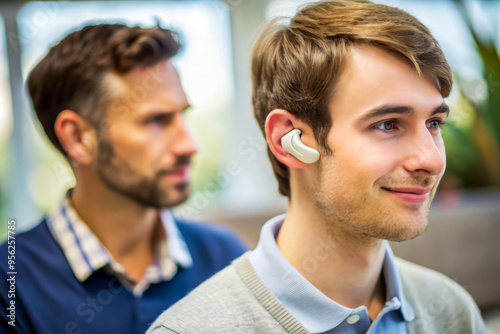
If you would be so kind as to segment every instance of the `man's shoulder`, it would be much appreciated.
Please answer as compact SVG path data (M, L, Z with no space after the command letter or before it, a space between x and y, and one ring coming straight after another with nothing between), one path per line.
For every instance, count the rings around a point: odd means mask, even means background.
M395 262L400 274L405 295L415 312L415 320L410 323L412 328L417 332L434 332L438 330L446 331L452 329L459 333L485 333L484 324L478 308L470 294L461 286L456 282L443 274L436 271L407 261L396 257Z
M232 238L236 236L235 231L231 228L227 226L214 223L210 222L203 222L190 220L182 218L175 217L175 221L180 231L184 233L200 235L209 235L214 237L223 239L228 238Z
M185 297L171 307L160 316L149 329L148 334L173 333L217 333L221 334L244 333L264 333L268 332L279 333L285 333L282 327L259 301L243 280L234 263L203 283ZM234 261L241 261L247 254Z
M5 293L0 295L0 305L4 307L15 302L16 308L24 310L16 314L16 328L21 332L33 332L29 329L32 324L32 310L36 310L38 319L45 318L39 314L50 312L47 308L40 310L39 306L48 303L54 306L48 298L55 296L64 296L63 289L68 287L63 284L73 275L61 249L53 237L45 221L43 221L28 231L14 234L14 239L7 239L0 247L0 254L8 256L10 261L0 261L0 290L13 292L9 294ZM0 329L7 324L5 316L0 319ZM66 296L59 299L66 301ZM15 296L13 300L10 296Z
M7 249L9 245L15 245L16 253L28 251L29 252L33 252L34 255L38 253L38 249L48 246L50 240L53 240L52 236L49 230L45 219L44 219L32 228L28 230L18 233L11 235L11 238L7 238L0 246L0 251L4 252L4 249Z
M225 226L213 223L198 222L175 218L176 225L189 246L196 246L205 248L217 252L215 251L233 252L238 253L239 256L249 249L246 244L232 228Z
M399 270L402 280L403 286L409 289L414 289L418 290L423 288L433 294L437 291L440 291L444 288L450 289L455 293L464 298L470 298L470 296L465 289L453 280L445 275L439 272L405 260L400 258L395 258L396 265Z
M50 272L49 269L60 269L61 261L66 265L62 250L52 235L45 220L42 220L39 224L28 230L20 233L16 233L13 237L4 241L0 246L0 254L12 254L14 257L15 268L19 271L23 271L27 273L32 273L39 268L43 272ZM6 272L11 272L14 270L6 270L7 260L0 263L3 274Z
M173 331L178 333L201 332L209 333L213 331L220 333L230 333L234 332L234 328L231 328L227 322L217 320L225 318L230 319L231 324L242 316L241 308L249 308L252 300L252 298L249 291L241 280L234 266L230 265L203 283L185 297L171 307L160 316L150 328L149 333L166 333Z

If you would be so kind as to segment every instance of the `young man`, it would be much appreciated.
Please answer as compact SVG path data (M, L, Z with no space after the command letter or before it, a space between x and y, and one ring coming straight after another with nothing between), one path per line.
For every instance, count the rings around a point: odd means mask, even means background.
M429 206L445 168L445 151L440 129L450 111L444 101L452 86L452 74L438 43L418 20L401 10L363 0L317 1L305 7L285 26L274 22L259 36L252 55L253 104L257 121L264 131L270 150L270 156L281 193L289 198L286 215L275 217L264 225L258 246L202 285L162 315L150 329L149 333L478 333L485 333L484 324L475 303L462 287L440 274L394 257L387 240L404 241L418 236L426 230Z
M181 49L177 36L172 32L159 27L147 28L103 24L86 27L69 35L51 49L29 76L28 85L36 113L49 139L68 159L74 171L77 183L54 212L33 229L16 237L16 258L15 299L8 297L7 261L1 261L2 308L6 310L14 300L14 317L1 316L1 327L4 331L24 333L143 333L159 314L203 281L227 265L246 250L240 240L228 229L180 221L174 218L169 209L185 201L189 194L189 163L197 148L184 125L183 114L189 104L171 59ZM7 254L7 245L1 246L1 254Z

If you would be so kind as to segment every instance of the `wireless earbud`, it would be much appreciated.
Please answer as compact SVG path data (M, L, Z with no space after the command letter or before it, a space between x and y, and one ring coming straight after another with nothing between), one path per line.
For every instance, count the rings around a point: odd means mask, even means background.
M281 138L281 143L286 152L288 152L301 161L307 163L314 163L319 160L320 155L318 151L303 144L300 138L301 130L297 129L294 129L288 133Z

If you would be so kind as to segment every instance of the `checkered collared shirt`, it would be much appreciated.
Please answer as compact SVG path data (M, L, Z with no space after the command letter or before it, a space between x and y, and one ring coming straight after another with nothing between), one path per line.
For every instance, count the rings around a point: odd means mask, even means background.
M155 246L156 254L154 261L147 269L141 281L136 283L129 278L121 265L114 260L108 250L103 246L95 235L77 214L67 196L66 196L58 207L47 219L48 226L55 239L61 247L77 279L83 282L97 270L103 268L110 271L137 296L141 296L151 284L172 279L177 271L178 265L186 268L192 266L192 258L182 236L179 231L169 210L163 210L161 214L162 224L166 237L160 238Z

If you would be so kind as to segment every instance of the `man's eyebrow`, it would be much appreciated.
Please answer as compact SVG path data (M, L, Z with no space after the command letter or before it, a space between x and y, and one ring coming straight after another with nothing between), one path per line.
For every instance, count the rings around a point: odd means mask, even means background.
M147 109L143 111L143 114L147 115L156 114L160 115L161 114L171 114L175 113L179 111L179 109L171 109L167 108L163 109L158 109L154 108L156 109ZM181 113L185 113L186 112L192 107L190 104L185 104L180 111Z
M450 112L450 110L449 106L445 103L441 104L441 105L434 109L431 115L432 116L441 113L445 113L447 117L448 116Z
M413 108L406 106L395 106L385 105L380 107L373 109L364 115L359 119L359 123L366 123L372 119L381 117L386 115L393 114L399 114L411 117L415 115L415 111ZM445 113L448 117L450 110L446 103L443 103L437 107L432 111L431 116L441 113Z
M144 110L142 111L136 116L138 120L149 119L147 118L153 117L168 116L172 116L180 110L176 109L178 110L170 109L152 109L148 110ZM189 111L189 110L192 106L190 104L186 104L180 111L181 113L185 115L185 113Z
M411 107L403 106L397 106L383 105L385 106L378 107L371 110L367 113L360 117L358 123L366 123L372 119L381 117L390 114L398 114L410 116L414 115L415 111Z

